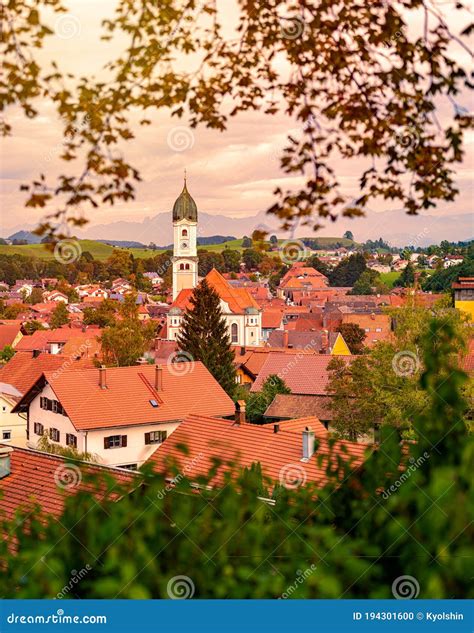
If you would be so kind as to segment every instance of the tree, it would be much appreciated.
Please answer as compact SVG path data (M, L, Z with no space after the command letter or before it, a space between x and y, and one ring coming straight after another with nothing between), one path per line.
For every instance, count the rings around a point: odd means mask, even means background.
M231 249L224 249L222 252L222 257L224 261L225 272L239 272L240 268L241 256L239 251Z
M279 245L278 244L278 239L276 235L272 234L269 239L270 244L273 246Z
M198 272L199 276L204 277L214 268L220 272L224 272L225 266L225 261L222 253L215 252L211 252L204 250L199 250L198 253L199 260L198 265Z
M33 288L31 294L25 299L25 303L32 305L34 305L42 302L43 300L43 294L44 292L42 288L34 287Z
M0 351L0 362L5 363L7 362L14 356L15 352L14 348L10 345L6 345Z
M56 307L53 311L51 315L50 324L51 328L55 329L60 327L69 323L69 313L65 303L59 300Z
M446 19L440 2L409 0L399 5L383 2L363 6L353 0L333 5L339 17L335 30L333 11L326 11L314 0L301 4L279 2L279 11L249 3L240 3L231 29L221 26L228 14L211 0L205 0L198 8L192 3L183 21L182 7L173 2L153 6L137 24L134 18L144 10L143 0L121 0L104 25L104 38L118 37L125 45L98 80L93 76L67 78L75 90L64 90L64 77L57 62L54 74L46 71L37 50L54 32L44 22L45 7L60 13L61 3L39 0L31 15L20 2L6 4L2 51L8 71L2 83L2 106L16 107L30 119L39 116L38 100L53 104L64 125L65 146L60 158L70 163L80 162L78 171L38 176L29 186L26 206L46 210L48 217L41 227L42 232L59 231L66 221L79 226L85 221L72 211L87 204L91 207L133 199L140 172L115 150L134 137L131 111L139 113L139 125L149 125L148 110L168 109L180 118L185 112L191 127L202 125L217 130L226 130L229 119L249 110L258 110L269 116L281 111L294 116L299 125L299 134L289 136L280 161L284 173L306 175L300 189L276 188L277 202L268 210L278 216L288 230L297 218L317 226L320 218L360 215L373 199L398 199L400 207L413 214L456 196L453 168L462 160L465 129L470 126L470 117L458 102L441 128L433 114L439 103L455 98L469 81L467 72L455 54L467 48L469 12L460 1ZM335 157L360 158L358 168L359 196L346 195L332 165ZM467 25L459 37L451 35L451 21ZM63 195L65 200L55 217L49 212ZM184 68L179 55L193 53L188 62ZM1 130L11 134L12 126L5 120ZM425 22L418 27L416 18L421 10ZM156 93L169 95L165 100L156 99ZM225 108L228 100L234 105L230 113ZM157 41L166 41L167 46L156 46Z
M252 240L248 236L244 236L242 240L241 246L245 249L252 248Z
M354 237L352 232L349 230L348 230L344 233L343 237L350 240L354 241Z
M260 424L264 422L263 416L266 410L277 394L289 394L291 391L284 381L277 374L272 374L267 377L263 384L260 392L253 393L249 394L246 403L246 411L249 421L256 424Z
M415 277L415 273L414 269L413 264L409 261L405 268L402 271L400 276L395 281L394 285L404 287L411 287L414 285Z
M195 288L190 300L191 306L185 313L180 334L177 340L180 349L194 361L201 361L228 394L232 396L236 387L236 371L234 365L234 355L226 322L222 313L219 296L204 278L201 283Z
M474 257L469 257L461 264L449 267L447 269L441 268L428 277L423 284L423 290L435 292L444 292L451 291L451 284L460 277L470 277L474 276Z
M337 332L340 332L351 352L351 354L361 354L364 348L363 344L366 337L365 331L358 325L354 323L342 323L338 328Z
M138 317L138 307L136 303L136 295L131 294L126 296L123 303L120 307L119 312L121 318L104 329L100 338L101 346L104 362L109 365L120 366L127 366L134 365L145 352L149 344L155 335L155 326L152 322L142 323Z
M307 264L308 266L313 268L322 274L329 278L330 272L330 268L323 262L320 259L317 255L313 255L307 259Z
M115 324L115 316L117 309L117 302L109 299L105 299L96 307L86 307L83 311L83 323L86 325L96 325L102 328Z
M27 321L23 326L27 335L31 335L34 332L38 330L44 330L46 329L44 325L39 321Z
M247 271L249 271L257 269L259 265L263 260L264 256L261 252L257 250L252 248L247 248L249 249L244 250L242 255L242 259L245 264Z
M361 253L355 253L344 259L330 272L329 277L330 285L344 287L353 286L367 267L365 259Z

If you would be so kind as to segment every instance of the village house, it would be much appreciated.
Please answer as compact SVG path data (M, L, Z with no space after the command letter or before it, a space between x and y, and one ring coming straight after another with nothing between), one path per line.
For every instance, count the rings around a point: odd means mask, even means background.
M68 304L69 301L67 295L61 292L56 290L51 290L53 291L47 291L43 293L43 298L44 302L57 302L55 303L62 302Z
M193 413L217 416L230 416L234 410L233 402L200 361L181 365L116 367L67 371L44 372L13 409L14 413L26 414L28 439L32 447L46 434L52 444L75 449L80 453L91 454L102 464L135 469L141 465L151 454L179 425L184 418Z
M452 288L454 292L454 298L455 308L470 315L471 321L474 321L474 277L459 277L458 281L452 284Z
M19 400L22 394L16 388L11 385L0 382L0 442L20 444L26 442L25 425L24 420L16 414L12 414L12 410Z

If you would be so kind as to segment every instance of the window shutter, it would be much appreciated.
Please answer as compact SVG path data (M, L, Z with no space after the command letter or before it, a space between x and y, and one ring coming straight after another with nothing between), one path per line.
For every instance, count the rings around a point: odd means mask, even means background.
M127 445L127 435L123 435L122 437L121 435L122 440L121 445L122 447L126 447Z
M145 445L149 445L151 443L150 440L150 434L149 432L144 434L145 436Z
M108 437L104 437L104 449L108 449L109 447L109 439Z

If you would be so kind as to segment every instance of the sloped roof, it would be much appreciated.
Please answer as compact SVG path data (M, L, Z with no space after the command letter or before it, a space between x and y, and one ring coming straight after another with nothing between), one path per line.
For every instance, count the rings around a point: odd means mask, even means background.
M306 428L311 428L316 438L326 438L330 435L328 431L316 416L305 416L280 422L278 423L280 430L301 434ZM274 428L274 422L263 425L265 426Z
M0 324L0 351L7 345L11 346L20 332L21 328L21 324L17 324L7 325Z
M112 367L105 370L107 389L102 389L99 385L99 369L82 369L60 373L45 372L44 376L76 429L81 430L100 428L108 428L182 420L191 413L201 413L205 415L232 415L234 411L234 403L201 362L185 363L178 369L173 365L163 365L162 370L163 389L158 392L154 389L155 379L155 367L150 365L123 367ZM34 394L32 388L18 405L18 410L25 409ZM149 401L154 400L159 404L155 408Z
M68 359L66 356L43 353L34 358L31 352L23 351L14 353L16 354L0 369L0 381L12 385L23 395L40 377L46 371L55 371L67 363Z
M262 328L277 328L281 326L284 314L281 310L273 310L265 309L262 313Z
M252 307L261 310L258 304L246 288L238 287L233 287L214 267L205 278L207 282L217 293L222 300L227 303L231 312L235 314L243 314L247 308ZM191 308L190 300L193 290L187 289L183 289L177 296L171 307L178 307L184 310Z
M351 356L340 356L305 354L297 355L293 358L285 354L270 354L263 366L251 388L252 393L260 391L266 378L274 373L284 380L286 384L294 394L319 395L326 395L326 389L329 378L327 367L333 358L339 358L348 363L355 357Z
M108 498L115 500L119 498L118 491L118 485L122 485L132 488L140 482L137 474L128 471L96 465L79 461L72 461L60 456L29 449L15 447L11 454L11 473L0 480L0 518L4 512L5 518L12 518L16 510L22 509L28 511L38 504L44 515L60 516L64 505L65 496L74 495L81 491L90 491L98 499ZM85 483L83 475L106 474L111 476L110 481L104 482L98 490L90 483ZM78 485L60 488L55 481L61 481L61 473L68 470L78 478Z
M225 473L231 470L228 462L235 462L239 468L248 467L257 462L261 464L263 474L276 483L288 480L287 472L290 467L296 468L301 482L314 483L322 487L327 481L326 467L331 450L327 439L318 437L319 445L313 457L307 462L302 462L302 435L298 432L281 430L275 434L272 425L235 424L231 421L201 416L189 416L150 458L158 471L171 475L169 468L169 461L174 460L186 470L186 475L191 481L201 475L206 475L213 464L212 458L216 457L223 461L210 483L214 486L222 485L225 480ZM352 462L351 467L355 470L363 464L367 446L345 441L335 441L332 450L332 459L342 458ZM187 456L179 448L183 446L187 447ZM316 459L322 455L321 463Z
M329 406L331 400L331 396L321 396L286 394L277 394L274 399L265 412L264 418L273 418L292 419L298 416L316 416L321 420L327 420L329 421L333 419L333 414Z

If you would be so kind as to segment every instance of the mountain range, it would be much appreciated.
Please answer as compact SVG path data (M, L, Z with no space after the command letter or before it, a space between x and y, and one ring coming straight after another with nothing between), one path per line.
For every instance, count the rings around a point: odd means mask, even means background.
M355 241L360 242L381 237L395 247L408 245L421 246L437 243L443 240L454 241L471 239L474 234L474 223L472 214L428 215L409 216L401 210L391 210L377 213L369 211L365 217L351 219L341 218L315 233L314 237L342 236L347 229L353 232ZM166 245L172 243L173 237L171 212L163 212L139 221L120 221L90 226L82 230L75 230L75 235L82 239L94 239L106 241L132 241L148 244L152 242L158 245ZM219 214L215 215L199 212L198 238L220 235L232 235L240 237L251 234L256 229L265 230L282 238L290 236L278 229L279 223L278 219L263 212L250 217L234 218ZM311 227L301 225L295 233L295 237L311 236ZM34 228L22 226L17 230L26 230Z

